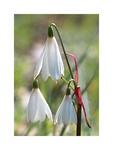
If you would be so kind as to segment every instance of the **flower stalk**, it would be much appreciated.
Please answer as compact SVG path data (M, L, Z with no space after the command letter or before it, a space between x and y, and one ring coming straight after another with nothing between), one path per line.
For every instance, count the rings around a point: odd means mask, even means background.
M50 27L54 27L55 28L57 33L62 47L64 54L67 64L70 74L71 78L74 79L72 70L71 69L68 58L66 52L65 48L64 47L63 42L58 29L56 25L53 23L52 24L51 22ZM77 105L77 125L76 134L77 136L81 136L81 106L78 102ZM74 86L75 89L77 86L73 80Z

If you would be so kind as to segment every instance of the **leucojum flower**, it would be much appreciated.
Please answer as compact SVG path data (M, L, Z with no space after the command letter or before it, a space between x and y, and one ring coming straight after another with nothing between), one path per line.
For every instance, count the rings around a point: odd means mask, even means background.
M50 109L47 103L40 90L38 87L38 84L36 80L34 80L33 85L32 93L31 94L28 105L27 112L27 118L28 122L44 121L46 117L47 116L52 122L52 114Z
M34 78L36 78L40 73L42 77L45 80L47 80L49 76L54 80L57 80L61 78L64 74L64 67L63 63L59 49L59 47L55 38L53 35L53 32L51 27L49 27L48 30L48 36L46 41L45 46L41 55L36 65L34 73Z
M54 123L57 124L55 123L59 124L63 124L66 125L70 123L77 123L77 117L75 109L72 102L72 95L70 94L70 90L71 89L67 88L66 95L64 97L62 102L59 107L55 116L55 118Z
M44 121L46 117L46 116L52 121L53 121L52 117L52 113L47 103L38 86L38 78L40 74L44 80L47 80L49 76L50 77L54 80L62 79L68 84L67 88L66 93L57 111L54 119L54 123L57 124L62 124L67 125L71 123L73 123L77 124L77 135L80 135L81 127L81 108L82 106L85 117L86 122L89 127L90 127L90 125L87 118L84 106L82 99L81 89L78 85L78 65L75 56L71 54L67 54L62 41L60 34L56 25L52 23L48 28L48 36L46 41L45 46L40 57L37 62L35 67L34 74L33 88L32 91L29 101L27 109L27 120L30 122L40 121ZM67 64L71 78L68 82L64 77L64 66L60 52L59 47L53 33L52 26L56 29L58 36L60 40L63 51ZM73 73L71 69L67 55L72 56L70 57L74 60L75 66L75 74L73 77ZM76 98L75 103L77 103L76 107L74 106L73 101L73 97L69 89L73 90L73 94ZM74 82L73 87L70 85L72 80L73 84ZM78 110L79 107L79 112Z

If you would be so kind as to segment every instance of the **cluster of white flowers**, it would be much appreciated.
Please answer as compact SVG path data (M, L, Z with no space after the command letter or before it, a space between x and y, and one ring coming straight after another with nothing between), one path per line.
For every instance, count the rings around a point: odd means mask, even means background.
M59 49L59 47L55 38L53 35L53 32L51 27L49 27L48 30L48 37L46 41L44 49L36 65L34 73L34 77L33 88L29 101L27 111L27 118L29 122L42 121L44 121L46 117L47 116L50 120L54 120L54 123L63 124L76 123L77 121L77 117L75 109L73 105L71 96L70 92L66 92L66 95L65 95L61 104L59 107L54 119L52 117L52 113L49 107L38 86L38 82L36 79L40 74L44 80L47 80L49 76L54 80L57 80L61 78L64 74L64 66Z

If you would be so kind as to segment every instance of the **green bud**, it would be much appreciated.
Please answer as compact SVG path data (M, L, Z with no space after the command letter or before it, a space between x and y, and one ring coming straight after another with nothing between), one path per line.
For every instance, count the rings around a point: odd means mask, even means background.
M38 88L38 84L37 80L34 80L33 83L33 87L34 89Z
M49 26L48 29L48 37L52 38L53 36L53 31L51 26Z
M70 89L68 87L66 90L66 95L70 95Z

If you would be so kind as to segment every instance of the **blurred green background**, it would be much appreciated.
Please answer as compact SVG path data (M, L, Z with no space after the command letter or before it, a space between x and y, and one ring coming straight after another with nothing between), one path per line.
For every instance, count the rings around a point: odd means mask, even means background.
M53 123L47 119L41 123L38 122L31 125L27 123L26 118L26 109L32 87L33 73L34 67L40 55L40 53L43 49L45 41L47 37L47 33L48 25L53 22L58 26L64 45L66 50L76 54L79 65L80 86L81 86L83 93L83 97L88 116L92 127L90 130L86 125L83 116L82 125L82 135L89 135L89 136L93 135L95 136L99 135L99 14L83 14L62 15L58 14L53 15L31 14L14 14L14 46L15 52L14 57L15 55L14 76L14 85L15 89L14 94L14 127L14 134L19 136L20 135L59 135L62 129L62 125L60 126L53 126ZM51 109L54 116L63 98L65 91L66 87L65 83L60 79L56 85L56 82L49 79L45 82L40 77L39 82L40 90L41 90ZM76 131L76 125L68 125L63 135L75 135ZM65 78L70 79L69 73L66 64L65 59L64 61L65 67ZM58 37L55 31L54 33L55 35L60 47L61 48ZM70 63L73 69L74 65L70 59ZM62 48L61 53L64 60L62 52Z

